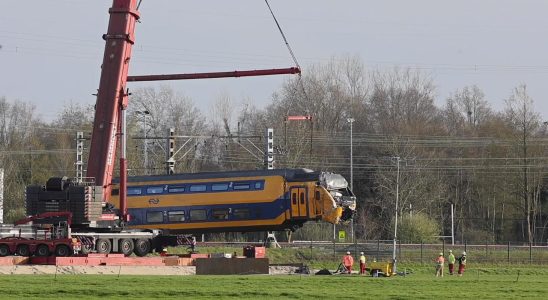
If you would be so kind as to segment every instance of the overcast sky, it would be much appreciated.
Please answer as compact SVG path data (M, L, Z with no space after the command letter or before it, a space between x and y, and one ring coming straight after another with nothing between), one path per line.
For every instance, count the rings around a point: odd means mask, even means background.
M437 89L436 103L441 106L449 94L467 85L477 84L495 109L500 110L515 86L525 82L538 110L544 119L548 119L548 0L385 0L381 1L355 0L269 0L305 73L311 64L325 63L332 57L359 56L369 69L389 70L396 66L419 68L433 78ZM112 0L0 0L0 96L34 103L44 119L52 119L64 104L70 102L93 104L99 79L104 43L101 37L106 31ZM130 75L181 73L291 67L293 63L263 0L197 0L191 1L169 0L143 0L140 10L141 22L136 29L136 43L130 69ZM272 93L292 75L249 78L163 82L191 98L207 116L207 107L222 94L228 94L237 102L246 97L260 107L269 102ZM158 83L129 83L130 90Z

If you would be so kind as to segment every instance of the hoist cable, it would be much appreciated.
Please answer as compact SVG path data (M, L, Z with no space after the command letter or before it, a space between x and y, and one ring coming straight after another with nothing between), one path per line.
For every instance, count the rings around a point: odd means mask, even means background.
M269 4L268 0L264 0L277 26L282 37L291 56L296 66L300 70L302 69L301 68L293 51L275 15ZM301 88L305 98L308 104L310 102L305 88L302 79L302 74L300 71L298 74L299 78L298 79L298 84ZM305 109L304 112L308 113L308 115L312 115L309 109ZM302 110L302 106L297 102L301 108Z
M281 27L270 6L268 2L268 0L265 0L265 2L276 24L283 39L296 66L297 67L300 69L299 63L298 62L289 44Z

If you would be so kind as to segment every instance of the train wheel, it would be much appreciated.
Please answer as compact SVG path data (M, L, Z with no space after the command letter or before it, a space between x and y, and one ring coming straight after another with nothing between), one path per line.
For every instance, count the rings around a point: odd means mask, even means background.
M112 248L112 245L110 240L108 239L98 239L96 243L96 247L97 253L107 254L111 252Z
M38 246L35 252L35 255L38 256L44 257L49 256L50 252L48 245L42 244Z
M8 246L4 244L1 244L0 247L0 255L1 257L8 256L10 254L10 250Z
M138 239L135 244L135 246L134 253L138 256L142 257L147 255L150 251L151 249L151 245L150 240L146 239Z
M70 247L64 244L61 244L57 246L55 250L55 255L59 257L64 257L69 256L70 252Z
M17 246L16 251L17 255L27 257L25 256L30 256L30 250L28 245L22 244Z
M129 256L133 253L134 249L134 243L132 239L121 239L119 243L119 249L120 253L124 254L125 256Z

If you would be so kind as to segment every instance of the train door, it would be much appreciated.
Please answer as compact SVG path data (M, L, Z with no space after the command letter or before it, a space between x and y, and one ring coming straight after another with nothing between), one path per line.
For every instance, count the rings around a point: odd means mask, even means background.
M291 215L293 218L298 217L307 217L307 203L306 199L307 189L304 187L294 187L290 189L291 199Z

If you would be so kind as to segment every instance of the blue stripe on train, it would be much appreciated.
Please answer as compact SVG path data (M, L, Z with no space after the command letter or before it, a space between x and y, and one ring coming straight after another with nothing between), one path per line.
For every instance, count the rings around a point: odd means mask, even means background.
M132 219L129 223L130 226L135 226L149 224L180 224L196 222L216 222L240 220L251 220L274 219L289 208L289 199L286 197L281 197L272 202L248 203L232 204L210 205L177 206L159 207L133 208L129 208L128 211ZM171 211L181 211L185 210L185 221L179 222L172 222L168 221L168 213ZM190 210L206 210L207 214L207 220L191 220L190 215ZM230 212L227 219L213 219L212 212L213 209L229 209ZM147 212L163 212L163 222L147 222ZM237 217L235 213L239 210L241 217L244 211L248 209L249 215L247 218Z
M276 169L272 170L258 170L236 171L210 172L163 175L131 176L127 178L128 182L170 181L177 180L191 180L208 179L243 177L257 177L278 176L282 176L288 181L292 182L305 181L318 181L321 173L306 169ZM115 184L119 183L119 178L113 178L112 182Z

